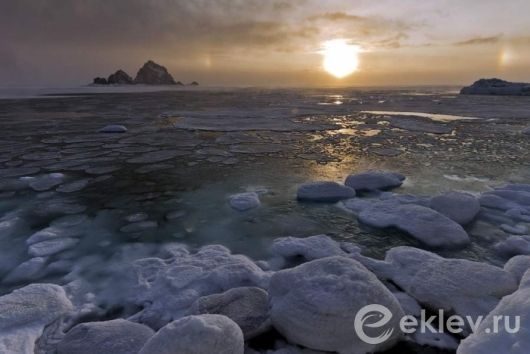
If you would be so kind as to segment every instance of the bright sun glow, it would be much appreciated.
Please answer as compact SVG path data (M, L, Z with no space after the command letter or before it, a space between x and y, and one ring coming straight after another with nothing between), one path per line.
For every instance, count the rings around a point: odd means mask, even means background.
M323 50L321 53L324 57L323 64L325 71L338 78L342 78L351 74L357 70L359 61L358 55L360 51L360 46L348 44L347 40L339 39L324 41Z

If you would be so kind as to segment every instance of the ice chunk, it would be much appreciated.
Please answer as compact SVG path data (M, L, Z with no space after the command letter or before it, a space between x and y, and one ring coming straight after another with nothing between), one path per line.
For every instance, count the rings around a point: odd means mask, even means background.
M90 180L91 179L81 179L65 184L63 184L56 189L56 191L64 193L70 193L82 190L83 189L89 184Z
M73 309L71 302L67 297L62 287L51 284L32 284L0 297L0 353L25 353L29 354L35 352L35 343L45 327Z
M217 314L226 316L235 322L242 330L245 340L250 339L266 331L270 328L270 321L268 311L268 293L262 289L255 287L240 287L231 289L221 294L214 294L199 298L195 301L190 310L190 313L195 315L204 314Z
M38 191L44 191L49 190L62 183L65 177L62 173L52 173L47 175L35 177L31 177L29 181L29 185L33 190Z
M137 353L143 346L155 333L152 329L144 325L121 319L117 319L109 321L82 323L77 325L68 331L65 336L57 346L57 354L88 354L99 353L128 354Z
M98 130L99 133L123 133L127 132L127 128L123 125L108 125Z
M382 190L387 190L401 186L406 177L398 173L382 171L370 171L362 173L349 175L345 181L345 185L352 188L357 191Z
M259 198L258 194L254 192L247 192L245 193L241 193L230 196L230 206L234 209L240 211L244 211L258 207L261 204Z
M477 331L462 341L457 351L457 354L486 354L499 353L522 354L530 353L530 272L527 271L517 291L510 295L504 297L500 302L487 316L477 329ZM519 319L520 328L517 332L512 331L508 332L508 329L516 328L516 323L518 317ZM503 320L499 325L495 326L494 321L499 317ZM507 322L510 326L505 326ZM493 331L496 327L497 331Z
M435 210L462 225L467 224L474 220L474 219L480 210L480 204L477 198L472 195L467 193L457 192L453 191L439 196L433 197L430 201L429 207Z
M346 199L355 197L355 190L351 188L332 181L320 181L318 182L312 182L303 184L299 186L297 193L298 200L306 201L325 202L336 202L343 199Z
M385 259L387 268L385 272L378 272L378 275L386 277L422 304L435 311L441 309L463 316L469 315L474 317L487 314L495 307L501 298L513 292L517 287L517 282L513 275L500 268L487 264L461 259L447 259L430 252L410 247L397 247L388 251Z
M235 322L225 316L213 314L205 314L196 316L189 316L170 323L158 331L145 345L138 354L176 354L174 353L199 354L213 353L220 354L244 354L244 343L242 331Z
M505 240L497 243L493 247L499 254L510 257L517 255L530 255L530 236L510 236Z
M49 256L63 251L71 248L75 246L79 241L78 239L67 237L61 238L44 241L32 244L29 248L28 251L29 254L35 257L40 257Z
M358 216L360 221L373 227L382 228L395 227L407 233L416 239L431 247L446 248L456 248L466 246L470 241L468 235L461 225L441 214L431 209L419 205L409 204L399 204L392 200L388 201L382 201L362 210Z
M520 282L525 272L530 269L530 256L526 255L519 255L511 258L504 266L504 270L510 273L516 278L518 282Z
M41 257L35 257L19 265L9 273L7 275L3 280L4 283L16 283L24 281L26 282L31 281L36 279L36 275L43 269L46 263L47 258Z
M378 280L376 276L355 260L339 256L335 256L312 261L293 268L277 272L272 276L269 289L271 308L271 317L273 325L289 342L313 349L333 352L359 354L381 351L392 346L400 338L399 319L405 315L398 301L386 287ZM355 319L360 310L371 304L379 304L387 308L391 317L385 329L389 331L388 339L380 344L369 344L359 338L355 329Z

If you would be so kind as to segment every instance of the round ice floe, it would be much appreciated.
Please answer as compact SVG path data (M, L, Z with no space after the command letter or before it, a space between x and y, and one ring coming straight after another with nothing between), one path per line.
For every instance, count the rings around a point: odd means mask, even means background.
M451 192L434 197L430 200L430 208L435 210L462 225L467 224L474 220L474 219L480 210L480 204L477 198L470 194L459 192Z
M36 279L36 275L43 269L46 263L47 258L39 257L35 257L19 265L8 274L2 281L5 283L16 283L24 281L28 282L29 281Z
M494 188L497 190L506 190L519 191L530 192L530 184L516 183L511 183L498 187Z
M524 129L520 132L524 135L526 135L530 136L530 127L528 127Z
M60 173L52 173L47 175L35 177L31 177L30 182L29 180L29 185L33 190L38 191L45 191L50 189L62 183L64 179L64 175Z
M43 257L53 255L74 247L79 241L78 239L67 237L55 239L40 242L32 244L28 249L28 253L32 256L37 257Z
M382 171L370 171L362 173L349 175L345 181L345 185L358 191L377 190L385 190L395 188L401 186L406 177L398 173Z
M123 125L108 125L98 130L99 133L123 133L127 132L127 128Z
M530 281L530 272L527 271L518 290L512 294L504 297L496 307L487 316L475 332L462 341L457 351L457 354L486 354L499 353L522 354L530 353ZM517 319L519 319L520 327L518 331L512 331L516 326ZM502 319L499 326L498 318ZM510 326L505 326L507 320Z
M76 237L81 235L83 231L73 228L64 228L53 226L48 227L36 232L29 237L26 241L27 246L40 242L47 241L61 238L70 237Z
M272 276L269 289L271 308L271 317L273 325L289 342L313 349L343 353L360 354L379 351L391 346L400 338L401 334L398 326L399 320L403 315L403 311L395 297L374 275L358 262L344 257L336 256L312 261L291 269L279 271ZM392 317L384 328L378 328L382 333L386 330L393 330L388 340L380 344L369 344L359 338L355 328L355 318L361 308L371 304L383 305L392 313Z
M270 322L268 312L268 293L262 289L255 287L240 287L231 289L221 294L215 294L199 298L194 303L191 308L190 313L195 315L204 314L216 314L223 315L233 320L242 330L245 340L252 338L268 330L270 326Z
M326 202L336 202L343 199L346 199L355 197L355 190L351 188L332 181L320 181L316 182L311 182L300 185L297 191L297 199L305 201Z
M53 227L61 228L64 227L72 227L80 224L88 220L88 216L84 214L79 214L81 215L69 215L58 218L52 221L50 225Z
M499 189L490 192L484 193L488 195L493 195L502 198L518 205L527 207L530 206L530 191L522 190Z
M56 189L56 191L63 193L71 193L82 190L83 189L89 184L90 180L91 179L81 179L65 184L63 184Z
M509 236L506 240L499 242L493 246L496 251L500 254L504 256L508 256L509 257L517 255L530 255L530 236Z
M504 224L500 224L500 229L506 232L506 233L518 235L523 235L528 234L528 228L526 225L520 224L512 226L513 225Z
M0 297L0 353L35 353L35 343L45 327L72 310L73 306L66 296L62 287L51 284L32 284L16 290L9 294Z
M416 239L431 247L448 248L462 247L468 244L470 240L468 235L461 225L432 209L418 205L410 204L399 204L391 200L373 204L373 205L362 210L358 216L360 221L370 226L380 228L385 228L394 227L409 234Z
M515 209L510 209L505 212L505 215L509 217L517 222L523 222L530 223L530 210L525 209L521 208L513 208Z
M225 316L212 314L204 314L206 315L191 316L185 317L170 323L158 331L145 345L142 349L139 354L204 354L208 353L225 354L244 354L244 345L243 334L235 322Z
M258 207L260 204L260 202L258 194L254 192L249 192L245 193L241 193L237 194L231 196L229 200L230 206L234 209L238 211L244 211Z
M410 247L396 247L387 252L385 260L388 268L386 275L391 281L428 308L434 310L442 309L462 316L469 315L475 316L484 315L493 309L502 297L513 292L517 287L517 282L513 275L500 268L488 264L459 259L447 259L430 252Z
M57 354L86 354L101 353L126 354L137 353L149 339L154 335L154 331L148 327L140 324L121 319L107 321L83 323L77 325L68 331L65 336L57 346Z
M301 257L306 261L310 261L326 257L335 256L345 256L349 253L360 253L360 249L353 245L354 248L349 248L347 253L339 243L324 235L316 235L304 238L286 237L275 239L271 247L271 252L274 257L280 257L286 260L296 257Z
M516 278L519 283L526 271L530 269L530 256L526 255L519 255L511 258L504 266L504 270L510 273Z
M514 202L500 196L488 192L483 194L479 197L479 201L481 206L490 208L494 209L498 209L506 211L512 209L517 209L521 207L520 205Z

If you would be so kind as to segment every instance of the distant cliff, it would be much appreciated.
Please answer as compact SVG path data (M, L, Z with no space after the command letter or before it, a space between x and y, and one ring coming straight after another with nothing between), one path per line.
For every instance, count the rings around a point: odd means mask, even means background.
M134 80L124 70L119 70L112 74L107 79L100 77L93 78L93 85L130 85L134 84L155 85L183 85L180 81L176 81L164 66L158 64L151 60L149 60L139 69ZM195 81L189 85L196 86L199 84Z
M516 83L510 82L495 78L490 79L481 79L475 82L471 85L461 89L460 94L467 95L517 95L530 96L530 83Z

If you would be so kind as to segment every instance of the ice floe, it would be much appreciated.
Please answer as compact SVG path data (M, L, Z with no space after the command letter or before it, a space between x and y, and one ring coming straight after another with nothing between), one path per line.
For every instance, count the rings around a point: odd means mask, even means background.
M258 194L254 192L244 192L246 193L241 193L230 196L229 200L230 206L234 209L238 211L244 211L258 207L261 203Z
M122 319L115 319L115 320L95 322L88 322L79 324L70 329L63 338L57 345L57 354L86 354L101 353L124 354L138 353L144 345L155 333L152 329L144 325L132 322Z
M311 349L343 353L360 354L383 350L392 346L401 336L398 325L403 312L398 301L373 274L357 261L339 256L315 260L290 269L279 271L272 276L269 289L272 324L288 341ZM375 303L385 306L393 315L388 324L388 330L393 329L386 342L379 344L369 344L359 338L355 329L355 317L364 306Z
M4 353L31 354L35 352L35 343L42 333L44 328L68 313L73 309L72 303L67 297L63 288L57 285L49 284L31 284L0 297L0 352Z
M465 230L457 223L443 215L431 209L419 205L409 204L399 204L392 200L376 203L362 210L358 215L359 221L373 227L380 228L386 228L393 227L405 232L414 238L431 247L448 248L455 248L467 245L470 241L469 237Z
M99 133L123 133L127 132L127 128L123 125L108 125L98 130Z
M517 282L514 276L501 268L489 264L460 259L444 258L433 253L415 248L409 247L397 247L388 251L385 258L385 262L371 267L380 277L389 279L424 306L433 310L443 310L463 316L469 315L474 317L488 314L498 303L501 298L515 291L517 287Z
M270 329L268 294L265 290L255 287L237 287L220 294L214 294L202 297L196 300L192 305L189 313L194 315L207 314L217 314L226 316L235 322L242 329L245 341L265 332Z
M53 188L62 183L65 177L62 173L52 173L50 174L41 176L33 177L29 177L29 185L33 190L38 191L44 191L49 190Z
M512 274L516 278L519 283L526 271L530 269L530 256L526 255L518 255L509 259L507 263L504 265L503 269Z
M517 255L530 255L530 236L509 236L508 238L495 244L493 247L497 252L504 256L508 256L509 257Z
M382 190L387 190L401 186L406 177L398 173L382 171L370 171L356 174L352 174L347 177L345 181L345 185L357 191Z
M213 314L206 314L202 315L192 316L185 317L170 323L161 329L152 337L147 342L138 354L204 354L208 353L225 354L244 354L244 345L243 334L241 330L235 322L225 316Z
M457 351L457 354L486 354L497 353L526 354L530 352L530 272L527 271L517 291L510 295L504 297L498 304L486 317L475 332L462 341ZM501 316L502 321L500 326L494 323L499 316ZM517 327L517 318L519 318L519 328L517 332L512 330ZM508 321L509 326L506 326L506 321Z
M297 192L297 199L304 201L327 202L336 202L343 199L346 199L355 197L355 190L351 188L332 181L319 181L306 183L299 186Z
M455 191L433 197L430 201L429 207L433 209L462 225L467 224L474 220L480 209L480 204L476 197L468 193L456 192Z

